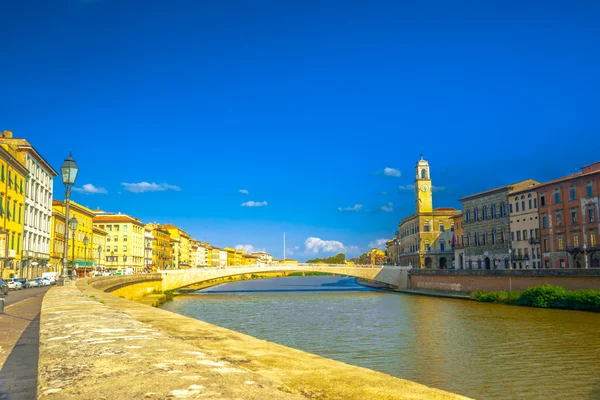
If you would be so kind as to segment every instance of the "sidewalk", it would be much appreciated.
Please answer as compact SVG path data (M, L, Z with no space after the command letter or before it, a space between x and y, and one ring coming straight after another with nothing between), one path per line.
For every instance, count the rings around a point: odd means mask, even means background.
M5 307L5 314L0 314L0 400L25 400L37 398L37 374L39 343L39 316L42 302L44 293Z

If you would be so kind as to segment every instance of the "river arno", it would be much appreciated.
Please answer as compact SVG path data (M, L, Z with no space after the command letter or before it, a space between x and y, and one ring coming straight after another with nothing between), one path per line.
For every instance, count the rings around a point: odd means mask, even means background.
M384 372L396 376L478 399L600 399L600 314L571 311L536 309L416 296L369 290L354 283L352 278L328 277L289 277L231 283L206 289L196 294L181 296L164 305L165 309L264 339L348 363Z

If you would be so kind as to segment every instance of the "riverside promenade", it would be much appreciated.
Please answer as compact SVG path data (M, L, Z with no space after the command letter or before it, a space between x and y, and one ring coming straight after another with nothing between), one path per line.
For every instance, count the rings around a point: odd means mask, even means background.
M259 339L200 321L124 299L89 286L87 279L81 279L75 286L51 288L44 298L41 314L38 377L38 394L40 399L141 399L187 398L262 399L467 399L461 396L363 368L349 365Z

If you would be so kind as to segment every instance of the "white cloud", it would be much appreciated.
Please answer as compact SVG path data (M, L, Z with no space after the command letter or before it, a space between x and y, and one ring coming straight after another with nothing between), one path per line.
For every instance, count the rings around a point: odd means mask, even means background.
M368 243L369 248L377 248L382 250L385 249L386 243L389 239L377 239Z
M364 206L361 204L355 204L354 206L350 207L338 207L338 211L361 211Z
M408 185L401 185L398 187L398 191L406 192L410 191L414 191L415 189L414 184L410 184Z
M384 205L380 207L381 210L385 212L393 212L393 204L392 202L388 202L387 205Z
M108 193L106 189L101 187L96 187L92 184L85 184L80 188L75 187L74 186L73 191L80 193L87 194L106 194Z
M249 194L248 190L244 189L240 189L239 192L240 193L247 195Z
M384 175L392 177L399 177L401 176L401 172L398 170L393 168L387 167L383 170Z
M432 192L442 191L445 190L445 187L435 186L432 185Z
M387 196L388 194L388 193L384 191L380 193L384 196Z
M265 249L260 249L256 248L252 245L248 244L242 245L243 244L239 244L235 246L236 251L237 250L243 250L247 253L249 253L261 251L265 251Z
M252 201L249 201L242 203L241 206L246 207L259 207L266 206L269 204L265 201L259 202Z
M312 237L308 237L305 242L305 253L317 254L322 252L324 253L357 252L358 248L355 246L346 246L341 242L333 240L321 240L320 238Z
M160 184L146 182L132 183L121 183L125 190L134 193L138 193L151 192L171 190L176 191L180 191L181 189L180 187L172 185L166 183Z

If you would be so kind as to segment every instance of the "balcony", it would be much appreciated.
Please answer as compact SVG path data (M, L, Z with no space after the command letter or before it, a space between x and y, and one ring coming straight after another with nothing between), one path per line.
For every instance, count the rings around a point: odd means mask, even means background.
M536 244L540 244L540 239L538 238L529 238L528 242L533 245Z
M465 247L466 246L462 243L456 243L454 246L455 249L464 249Z
M513 261L522 261L529 260L529 256L527 255L513 255L512 258Z
M584 251L585 251L585 249L581 247L567 247L566 250L568 253L575 254L580 253Z

